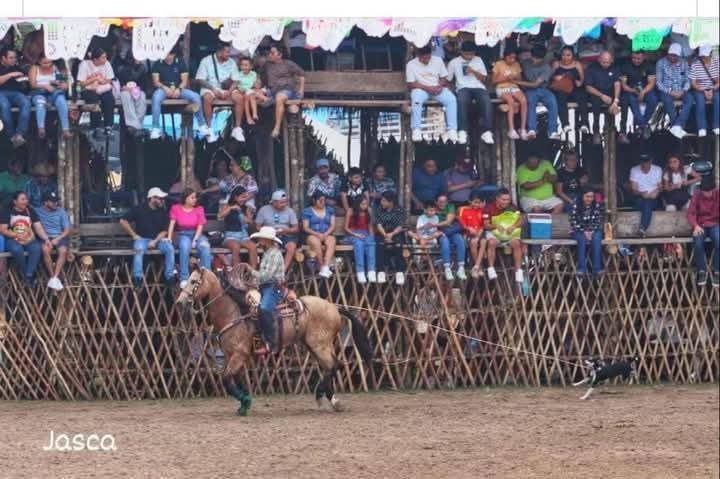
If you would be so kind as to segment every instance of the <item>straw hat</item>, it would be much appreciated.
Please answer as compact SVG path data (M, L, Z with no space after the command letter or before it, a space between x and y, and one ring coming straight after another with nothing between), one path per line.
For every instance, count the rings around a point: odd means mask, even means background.
M277 237L275 228L268 226L263 226L258 232L251 235L249 239L263 239L272 240L276 242L280 245L282 245L282 241Z
M49 177L55 175L55 168L50 164L46 162L42 162L37 164L32 167L30 174L33 176L42 176Z

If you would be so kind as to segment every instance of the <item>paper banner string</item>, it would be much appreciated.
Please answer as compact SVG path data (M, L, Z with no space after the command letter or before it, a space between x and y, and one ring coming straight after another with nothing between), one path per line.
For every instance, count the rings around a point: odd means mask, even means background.
M107 36L110 25L101 21L100 19L61 19L57 20L44 21L44 50L47 57L53 60L59 59L84 58L86 52L93 36Z
M188 20L179 18L159 18L157 19L142 19L137 21L132 33L132 50L134 58L141 61L148 60L154 61L163 59L175 45L180 36L184 33Z

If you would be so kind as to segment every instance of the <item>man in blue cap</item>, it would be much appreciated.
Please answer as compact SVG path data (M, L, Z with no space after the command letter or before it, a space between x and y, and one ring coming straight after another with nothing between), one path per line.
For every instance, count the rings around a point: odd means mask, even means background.
M337 207L340 189L340 180L338 175L330 171L330 161L326 158L322 158L316 161L316 173L309 181L307 191L307 198L310 198L317 190L325 194L327 206L335 208L335 213L339 214Z

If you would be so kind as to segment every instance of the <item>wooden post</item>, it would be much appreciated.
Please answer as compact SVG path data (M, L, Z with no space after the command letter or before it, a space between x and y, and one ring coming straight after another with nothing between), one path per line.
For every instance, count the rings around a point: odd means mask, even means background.
M398 185L401 196L400 200L404 205L408 217L412 209L412 175L415 159L414 143L412 142L410 128L410 120L409 113L401 112L401 141L406 147L404 156L400 158Z
M290 185L291 176L290 169L289 140L290 141L288 125L287 122L283 122L283 158L284 156L283 165L283 171L284 175L283 182L283 186L287 192Z
M604 128L605 144L603 150L603 185L610 222L614 222L617 217L617 204L615 164L616 158L616 132L612 115L605 114Z
M298 208L300 203L297 180L300 174L299 167L299 157L297 149L298 144L296 140L296 128L291 116L287 115L284 122L287 133L287 143L285 149L289 164L289 176L287 179L286 188L293 208Z
M715 148L714 155L714 166L716 182L716 185L720 184L720 136L716 135L714 137L714 144Z
M182 112L181 137L181 162L180 166L181 176L181 181L186 187L190 187L194 176L194 148L193 125L193 114L186 112Z
M353 132L352 115L353 113L352 108L347 108L348 127L347 140L347 168L351 168L351 154L352 136Z
M183 37L183 59L186 66L189 65L190 57L191 35L191 23L193 22L188 22L186 25Z
M298 154L298 165L299 173L297 178L299 199L300 211L304 208L305 196L305 177L306 171L305 144L304 140L305 126L304 120L301 113L295 114L296 120L296 138Z
M495 184L499 186L506 186L503 175L503 160L501 134L501 120L500 115L497 109L494 110L495 118L495 126L494 130L495 142L494 144L496 168Z
M145 172L144 149L144 141L140 140L141 141L135 141L134 143L136 151L135 158L136 180L135 189L140 192L145 192Z
M68 176L66 171L67 167L67 158L69 142L64 140L62 129L58 129L58 148L57 171L57 176L58 192L61 199L62 205L68 211L68 197L67 180Z

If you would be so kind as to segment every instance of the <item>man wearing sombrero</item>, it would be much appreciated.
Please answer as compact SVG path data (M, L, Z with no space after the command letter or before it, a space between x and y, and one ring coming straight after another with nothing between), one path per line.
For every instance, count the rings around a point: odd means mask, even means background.
M283 255L280 249L282 242L276 235L276 230L270 226L264 226L256 233L252 234L250 238L257 241L264 251L259 270L252 272L261 292L261 300L259 308L259 321L266 350L258 349L257 354L263 354L269 351L277 352L277 342L274 332L275 310L282 297L281 287L285 280L285 267Z

